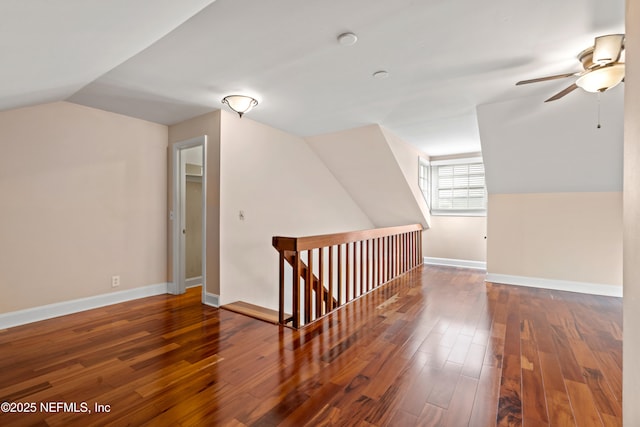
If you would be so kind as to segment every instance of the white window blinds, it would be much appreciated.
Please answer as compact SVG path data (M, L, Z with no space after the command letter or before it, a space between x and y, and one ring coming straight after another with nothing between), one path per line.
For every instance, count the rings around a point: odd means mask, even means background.
M432 181L431 206L432 212L436 214L475 213L481 214L486 212L486 196L484 166L481 160L467 163L456 161L455 163L449 164L442 163L432 164Z

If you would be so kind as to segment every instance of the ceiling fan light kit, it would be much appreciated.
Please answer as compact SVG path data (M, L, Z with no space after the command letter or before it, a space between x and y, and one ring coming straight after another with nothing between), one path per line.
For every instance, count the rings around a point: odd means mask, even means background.
M585 70L579 72L562 74L520 81L515 85L520 85L571 77L579 77L574 83L548 99L544 102L554 101L561 98L579 87L588 92L603 92L614 87L624 80L625 75L624 52L624 34L611 34L595 38L594 45L582 51L577 57Z
M243 95L230 95L222 98L222 103L227 104L234 112L238 113L239 117L242 118L242 116L253 108L258 105L258 101L251 97Z
M611 65L599 68L580 77L576 80L576 85L588 92L603 92L616 86L625 78L625 69L624 64L620 63Z

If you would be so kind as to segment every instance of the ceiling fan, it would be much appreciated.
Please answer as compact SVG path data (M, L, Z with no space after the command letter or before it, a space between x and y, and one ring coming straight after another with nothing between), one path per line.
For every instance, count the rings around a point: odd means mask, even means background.
M583 71L562 74L520 81L515 84L520 85L577 76L577 80L571 85L549 98L545 102L553 101L563 97L579 87L589 92L603 92L615 86L625 79L624 46L625 34L611 34L595 38L594 46L584 49L577 57L583 67Z

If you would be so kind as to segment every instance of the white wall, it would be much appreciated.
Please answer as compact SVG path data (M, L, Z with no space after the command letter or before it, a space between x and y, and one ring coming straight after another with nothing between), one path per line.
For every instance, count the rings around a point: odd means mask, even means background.
M220 210L220 292L222 305L239 300L274 309L278 307L278 255L271 243L272 237L277 235L293 237L371 228L373 224L326 167L318 158L303 139L256 122L247 117L239 119L236 115L221 111ZM239 219L239 211L243 211L245 219Z
M2 217L0 224L0 281L3 293L0 303L0 313L157 284L166 283L166 194L167 126L160 125L66 102L59 102L20 109L0 112L0 210ZM111 288L111 275L120 275L122 284L117 288Z
M625 426L633 426L640 425L640 374L640 321L640 174L640 5L638 1L627 0L626 45L627 57L625 87L625 138L624 151L625 155L624 198L624 277L623 379L623 421Z

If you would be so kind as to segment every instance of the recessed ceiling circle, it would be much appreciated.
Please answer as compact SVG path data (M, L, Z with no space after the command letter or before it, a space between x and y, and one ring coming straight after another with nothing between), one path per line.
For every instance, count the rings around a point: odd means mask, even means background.
M383 79L388 77L389 75L388 71L383 70L379 70L379 71L374 72L372 76L377 79Z
M347 33L340 34L337 38L338 41L341 45L346 46L350 46L356 43L358 39L357 35L354 35L356 34L349 32L345 32Z

